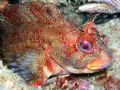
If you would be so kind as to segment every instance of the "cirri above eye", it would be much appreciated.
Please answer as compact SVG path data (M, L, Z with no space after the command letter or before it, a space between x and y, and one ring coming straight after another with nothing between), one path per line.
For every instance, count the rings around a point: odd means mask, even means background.
M93 46L91 42L84 40L82 41L78 44L78 48L83 51L88 52L90 52L92 50Z

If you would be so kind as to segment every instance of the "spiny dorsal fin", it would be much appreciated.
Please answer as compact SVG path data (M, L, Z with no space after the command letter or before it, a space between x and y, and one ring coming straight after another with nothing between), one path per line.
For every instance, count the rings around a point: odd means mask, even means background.
M19 24L23 23L24 19L23 21L19 12L18 13L19 7L19 5L17 4L13 5L10 5L9 7L9 5L5 7L3 11L1 13L3 17L4 15L4 19L11 23L15 25L21 25Z

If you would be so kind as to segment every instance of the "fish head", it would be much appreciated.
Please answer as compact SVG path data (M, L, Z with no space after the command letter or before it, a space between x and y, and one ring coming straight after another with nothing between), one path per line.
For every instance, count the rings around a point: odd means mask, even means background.
M106 44L95 27L94 26L94 20L92 20L90 21L84 25L82 29L81 29L79 33L74 31L73 32L69 32L65 34L62 40L64 41L58 42L57 40L53 43L53 47L51 51L51 55L58 64L66 70L71 73L77 74L88 73L92 73L97 72L101 70L102 70L110 65L111 65L112 61L113 61L112 57L112 53L111 52L108 48Z

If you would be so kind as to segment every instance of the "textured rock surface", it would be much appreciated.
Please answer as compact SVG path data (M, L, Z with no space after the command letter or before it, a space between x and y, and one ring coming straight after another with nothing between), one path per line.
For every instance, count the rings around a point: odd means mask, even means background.
M107 13L111 14L118 13L120 12L120 0L88 0L88 2L94 2L91 4L86 4L82 6L81 5L78 9L78 11L82 12L86 12L95 13L96 12ZM97 3L94 3L95 2Z
M107 78L105 82L105 86L104 84L105 87L105 90L120 90L120 80L115 78L111 76L107 77Z
M120 60L119 62L120 58L120 20L119 19L115 19L113 20L112 20L106 23L99 25L95 26L100 30L98 31L101 31L106 34L109 38L109 44L108 45L113 51L115 61L112 65L112 66L109 67L108 71L108 75L114 76L115 77L119 79L120 79L120 72L119 74L120 70L119 67L120 69Z

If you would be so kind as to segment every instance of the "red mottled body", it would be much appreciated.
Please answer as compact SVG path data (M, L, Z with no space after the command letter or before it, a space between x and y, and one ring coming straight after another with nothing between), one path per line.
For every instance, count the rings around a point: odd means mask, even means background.
M86 73L91 73L96 72L110 65L112 61L112 57L101 38L98 32L93 26L94 22L92 20L88 23L81 29L66 21L60 13L60 12L55 5L41 2L33 2L29 3L12 5L9 5L4 8L4 10L0 11L2 18L0 22L1 26L0 26L2 33L1 37L3 48L3 50L8 58L11 60L11 57L15 63L16 66L17 64L17 69L23 70L24 67L24 69L29 68L28 72L29 71L36 76L38 76L39 81L35 83L43 84L48 77L54 74L58 74L59 73L63 74L68 73L73 73L77 74ZM23 78L26 78L23 73L22 72ZM29 81L32 77L30 75ZM13 68L13 63L12 66Z

